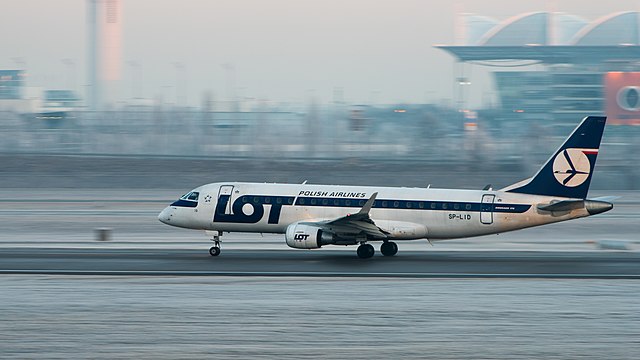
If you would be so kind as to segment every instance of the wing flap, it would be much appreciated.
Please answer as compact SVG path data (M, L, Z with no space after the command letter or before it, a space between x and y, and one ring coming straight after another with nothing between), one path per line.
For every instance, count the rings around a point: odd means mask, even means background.
M376 192L370 197L358 213L347 215L336 219L324 221L312 222L305 222L302 224L315 226L319 227L325 231L337 234L358 236L356 235L367 235L369 236L383 239L388 237L388 233L376 225L374 221L370 218L369 213L375 201L375 199L378 193Z

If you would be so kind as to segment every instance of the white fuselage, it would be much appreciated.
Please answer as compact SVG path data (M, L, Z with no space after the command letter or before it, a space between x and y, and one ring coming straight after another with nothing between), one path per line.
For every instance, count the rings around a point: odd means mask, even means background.
M390 239L405 240L425 238L432 240L458 238L498 233L582 217L591 215L584 206L560 212L543 211L537 208L537 204L548 204L564 198L522 194L500 191L346 186L294 184L228 183L212 183L194 189L198 194L198 201L180 200L167 207L158 217L166 224L185 228L229 232L284 233L289 225L303 221L318 221L334 219L358 212L374 192L378 193L370 215L378 227L387 231Z

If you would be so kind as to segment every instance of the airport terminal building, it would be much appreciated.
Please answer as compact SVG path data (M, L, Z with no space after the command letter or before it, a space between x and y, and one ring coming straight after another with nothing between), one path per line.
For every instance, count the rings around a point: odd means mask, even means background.
M560 13L536 12L518 15L500 22L488 17L468 14L462 15L463 23L460 44L436 46L450 53L457 59L458 84L469 84L464 71L470 65L482 65L496 68L493 72L497 98L501 102L500 118L510 121L517 120L537 120L549 125L568 126L584 115L608 115L610 124L621 125L640 125L640 12L631 11L611 14L593 21L588 21L578 16ZM462 86L458 86L460 109L465 109Z

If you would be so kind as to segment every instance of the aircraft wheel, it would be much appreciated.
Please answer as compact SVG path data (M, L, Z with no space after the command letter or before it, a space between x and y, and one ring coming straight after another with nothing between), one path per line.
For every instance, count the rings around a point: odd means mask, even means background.
M380 252L385 256L393 256L397 253L398 249L398 247L396 243L388 241L389 242L383 242L381 246L380 247Z
M210 256L218 256L220 253L221 252L220 247L214 246L209 249Z
M375 254L375 250L373 246L369 244L362 244L358 247L357 252L357 254L359 258L365 259L370 258Z

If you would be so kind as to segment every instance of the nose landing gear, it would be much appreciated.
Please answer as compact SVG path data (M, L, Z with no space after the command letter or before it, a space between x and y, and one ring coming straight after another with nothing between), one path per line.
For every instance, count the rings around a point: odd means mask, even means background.
M215 245L209 249L209 254L212 256L217 256L219 255L221 251L219 245Z
M220 247L221 243L220 237L222 236L222 231L217 231L217 233L213 236L211 240L214 244L209 250L209 254L212 256L217 256L219 255L221 251Z

